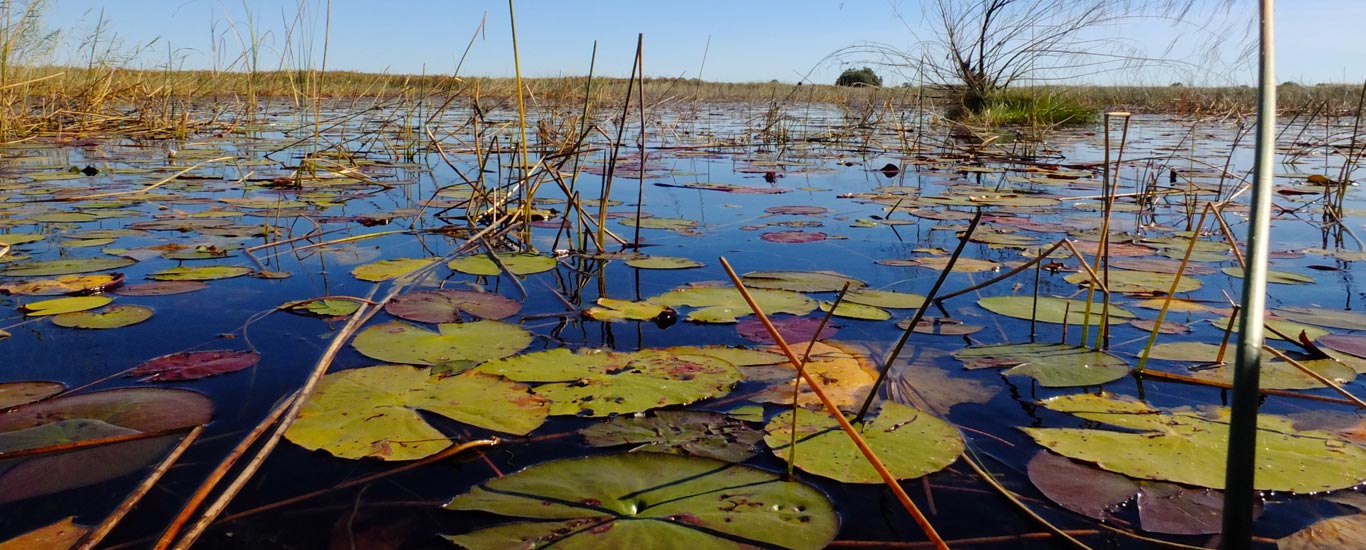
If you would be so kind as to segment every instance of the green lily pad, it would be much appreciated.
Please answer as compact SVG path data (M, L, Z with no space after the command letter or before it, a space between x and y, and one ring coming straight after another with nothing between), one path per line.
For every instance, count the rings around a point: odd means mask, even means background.
M137 263L134 259L123 257L94 257L90 258L73 258L50 260L18 262L0 271L0 276L7 276L18 277L22 276L33 277L51 276L95 272L122 268Z
M399 258L397 259L382 260L358 266L351 271L352 275L358 279L371 282L380 282L395 279L426 266L434 261L429 258Z
M563 347L484 363L475 372L500 375L516 381L537 384L534 391L551 401L551 415L603 416L638 412L665 406L691 403L697 400L725 395L742 377L741 373L727 361L700 355L680 356L666 351L648 349L630 353L585 350L575 353Z
M724 414L696 411L658 410L651 416L620 416L579 431L589 446L600 447L623 445L635 445L632 452L662 452L706 457L734 463L743 462L758 454L763 432Z
M759 271L745 274L742 279L746 286L750 288L755 288L804 292L833 292L841 290L844 284L848 283L851 290L860 289L866 287L866 282L831 271Z
M536 254L504 254L498 256L498 260L514 275L529 275L549 271L556 268L558 264L555 258ZM458 258L447 263L450 268L463 273L485 276L498 276L504 271L491 259L485 255L477 255Z
M655 550L737 550L745 548L781 548L793 550L817 550L829 544L838 532L839 522L832 503L819 490L769 472L710 459L658 453L629 453L552 461L483 483L445 505L449 510L489 512L532 520L496 526L447 538L468 550L553 547L568 550L611 548L649 548Z
M1266 389L1297 390L1326 388L1326 385L1287 362L1269 360L1265 357L1260 366L1259 387ZM1334 359L1328 358L1302 361L1299 362L1310 370L1341 385L1351 382L1358 374L1353 368ZM1234 367L1230 364L1212 368L1200 369L1190 374L1194 378L1214 381L1226 384L1232 384ZM1235 351L1229 350L1226 354L1226 359L1231 362Z
M964 441L956 428L930 414L899 403L887 401L876 418L865 423L861 433L868 445L897 479L916 478L938 471L953 463L964 450ZM882 479L833 417L823 411L812 411L800 408L795 410L797 415L796 466L804 471L846 483L882 483ZM779 458L788 460L792 449L793 410L789 410L767 423L765 440Z
M150 279L161 281L202 281L226 279L242 276L252 272L251 268L243 266L204 266L200 267L174 267L152 273L146 276Z
M153 309L135 305L114 305L99 311L84 311L60 314L53 317L52 322L57 325L70 328L91 329L109 329L125 327L145 321L153 315Z
M9 540L0 542L0 550L68 550L75 547L89 532L91 528L74 523L74 516L68 516L60 521L29 531Z
M741 317L753 314L740 292L731 287L711 286L687 286L647 299L647 301L672 307L690 306L700 308L689 313L686 320L704 323L735 323ZM782 313L797 315L803 315L815 309L817 303L799 293L783 290L756 289L749 292L766 314L771 315Z
M434 323L457 323L462 321L462 312L484 319L501 319L516 314L523 306L518 302L498 294L464 290L453 290L443 289L409 292L396 296L385 305L385 311L392 315L414 321Z
M914 309L922 307L925 296L918 294L882 290L860 289L858 290L851 290L845 294L844 301L849 303L866 305L883 308L898 309Z
M39 381L26 381L24 382L16 382L0 383L0 410L6 409L20 405L38 401L65 391L65 385L59 382Z
M1132 477L1221 489L1224 483L1229 410L1221 407L1204 412L1165 412L1140 402L1122 400L1109 396L1081 394L1056 397L1041 402L1047 408L1130 430L1125 432L1096 429L1060 428L1021 428L1038 443L1064 456L1096 464L1104 469ZM1316 430L1296 430L1290 417L1262 414L1258 420L1255 489L1301 493L1328 491L1355 486L1366 480L1366 450L1332 433Z
M45 238L45 235L33 233L0 233L0 243L11 245L20 245L39 241Z
M730 346L672 346L663 350L680 356L697 355L703 355L720 359L738 367L745 367L765 365L785 364L789 361L784 354L764 350Z
M891 318L891 313L882 308L861 304L845 302L840 302L836 308L834 302L822 301L819 304L819 310L829 312L833 306L834 308L833 316L839 317L855 319L879 321L886 320Z
M676 269L687 269L703 267L704 264L687 258L658 256L645 256L643 257L635 257L625 261L626 265L634 268L641 269L669 270Z
M432 365L461 361L480 362L503 358L525 349L532 342L532 334L515 325L489 319L468 323L448 323L438 325L438 333L415 325L396 321L370 327L360 332L351 344L362 354L381 361L419 365Z
M1311 284L1315 282L1314 278L1309 276L1295 273L1275 270L1267 270L1266 275L1267 283L1274 284ZM1225 274L1237 278L1244 278L1244 270L1236 266L1231 266L1221 269Z
M300 411L299 418L285 434L289 440L311 451L320 449L342 459L377 458L388 461L415 460L440 452L453 444L451 438L432 427L418 412L424 411L482 428L523 436L544 423L548 409L544 400L530 393L526 386L488 375L469 373L446 377L432 376L430 369L401 365L382 365L341 371L326 375Z
M1065 320L1068 325L1080 325L1086 318L1085 314L1086 301L1044 296L1038 296L1037 301L1037 321L1042 322L1060 324ZM995 296L978 300L978 304L989 311L1010 317L1028 320L1034 314L1036 307L1036 299L1030 296ZM1123 324L1136 317L1132 312L1111 304L1109 324ZM1092 303L1088 324L1098 326L1101 322L1102 303L1097 300Z
M1297 532L1277 540L1276 545L1278 550L1336 550L1355 547L1361 544L1361 540L1366 540L1366 513L1357 513L1320 520Z
M879 260L873 263L898 267L920 267L940 271L948 267L949 256L926 256L912 259L902 259L898 258ZM995 271L1001 268L1001 264L988 260L964 257L960 257L954 265L953 273L973 273Z
M954 357L964 362L964 366L970 369L1011 367L1002 374L1029 376L1045 387L1097 386L1123 377L1130 372L1126 360L1105 352L1065 344L1049 343L1027 343L991 345L964 349L955 353Z
M1277 332L1286 336L1290 339L1297 341L1302 331L1311 342L1332 333L1328 330L1314 326L1294 322L1283 319L1269 317L1264 319L1265 324L1270 330L1264 330L1264 337L1268 339L1285 340ZM1231 319L1227 316L1210 321L1213 325L1222 329L1228 329ZM1231 330L1238 333L1238 323L1233 323Z
M328 318L349 316L359 309L360 303L354 300L335 298L320 298L307 300L292 301L281 305L278 309L302 315Z
M648 302L637 302L607 298L599 298L597 302L598 306L587 308L583 313L590 318L599 321L610 321L626 319L648 321L657 319L666 312L673 312L671 308L661 305Z
M698 221L678 218L650 217L639 218L639 227L646 229L656 229L669 230L683 232L690 232L699 226ZM637 224L637 219L633 217L629 218L619 218L618 223L630 227L635 227Z
M1176 275L1154 272L1136 271L1116 269L1110 269L1107 273L1102 275L1107 282L1109 290L1116 293L1141 293L1150 294L1159 293L1166 294L1170 289ZM1192 292L1202 287L1201 280L1187 275L1181 277L1176 289L1176 293L1183 293ZM1068 282L1085 286L1089 286L1091 281L1089 276L1084 272L1070 274L1064 278Z
M1356 312L1316 307L1284 307L1273 310L1276 316L1297 322L1333 328L1362 331L1366 329L1366 314Z
M112 299L106 296L95 295L93 296L80 296L51 299L32 302L21 307L27 316L33 317L57 315L88 310L98 308L111 303Z

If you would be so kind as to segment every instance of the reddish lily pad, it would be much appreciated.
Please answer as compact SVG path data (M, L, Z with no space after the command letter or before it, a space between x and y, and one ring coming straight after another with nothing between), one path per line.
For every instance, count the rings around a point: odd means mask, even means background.
M191 380L238 371L254 366L260 361L260 355L256 352L237 350L208 350L173 354L162 356L148 361L131 370L128 376L148 376L142 381L168 381Z
M57 394L65 390L65 385L59 382L39 381L28 381L24 382L18 382L0 383L0 410L38 401Z
M770 319L786 342L793 343L809 342L814 339L819 340L833 337L837 332L837 328L829 324L822 328L817 336L816 330L822 322L818 319L795 317L782 317ZM746 319L738 323L736 328L741 336L751 341L768 344L776 343L761 321L757 319Z
M760 239L770 242L789 244L818 242L826 240L828 237L827 233L817 231L813 232L797 231L776 231L765 233L760 235Z
M462 312L484 319L501 319L516 314L522 307L519 302L497 294L465 290L442 290L417 291L402 294L395 297L385 306L385 311L392 315L409 320L432 323L449 323L462 321Z
M104 291L122 285L125 276L121 273L109 273L90 275L65 275L50 279L27 281L0 285L0 293L36 296L91 293Z
M116 294L126 296L158 296L179 294L197 291L209 287L206 283L198 281L154 281L150 282L121 286L112 291Z

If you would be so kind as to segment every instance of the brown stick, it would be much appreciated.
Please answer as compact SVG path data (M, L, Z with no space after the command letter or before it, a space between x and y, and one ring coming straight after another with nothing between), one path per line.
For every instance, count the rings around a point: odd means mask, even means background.
M720 262L736 288L783 352L815 394L879 475L938 550L945 550L949 548L928 520L909 497L897 480L887 469L859 433L824 391L819 382L801 367L801 361L750 294L739 277L725 258L721 257Z
M87 534L77 550L93 550L122 520L155 485L181 456L197 439L202 433L205 425L199 425L194 428L143 480L134 491L127 495L117 508L94 529Z

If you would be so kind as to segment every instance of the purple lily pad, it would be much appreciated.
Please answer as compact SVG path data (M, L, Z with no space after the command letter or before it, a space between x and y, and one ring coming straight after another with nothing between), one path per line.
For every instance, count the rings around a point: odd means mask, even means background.
M779 243L806 243L823 241L827 239L828 235L823 232L783 231L775 231L760 235L760 238L765 241Z
M788 343L807 342L811 341L816 334L816 330L820 323L819 319L796 317L786 317L771 320L784 339ZM759 319L750 318L737 323L737 331L742 337L755 342L770 344L775 342ZM836 327L828 324L821 331L818 340L833 337L837 332Z
M519 302L497 294L463 290L433 290L406 293L395 297L385 307L385 311L395 316L413 321L435 323L453 323L462 321L461 313L464 312L483 319L501 319L516 314L522 307Z
M198 379L237 371L252 367L260 360L260 355L254 352L235 350L209 350L166 355L147 361L130 371L129 376L147 376L143 381L173 381Z

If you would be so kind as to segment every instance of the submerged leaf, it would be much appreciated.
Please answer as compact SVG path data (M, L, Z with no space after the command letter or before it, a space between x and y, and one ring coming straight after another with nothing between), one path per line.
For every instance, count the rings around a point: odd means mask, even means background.
M756 288L805 292L833 292L841 290L847 282L851 291L865 287L866 282L831 271L758 271L744 274L742 280L748 288Z
M453 323L439 324L437 333L412 324L395 321L370 327L358 333L352 344L360 353L377 360L402 364L431 365L459 361L482 362L506 357L524 349L532 342L532 335L518 326L499 321L483 320L469 323Z
M290 441L311 450L324 450L337 457L355 459L370 457L393 461L419 459L437 453L452 445L451 439L426 422L418 411L426 411L481 428L524 436L544 422L548 409L544 400L529 393L526 386L488 375L469 373L446 377L432 376L430 369L401 365L383 365L346 370L326 375L300 411L299 418L285 434Z
M252 269L244 266L203 266L201 267L174 267L152 273L146 276L150 279L162 281L203 281L233 278L251 273Z
M482 319L501 319L516 314L522 307L519 302L497 294L465 290L443 290L435 290L408 292L394 297L385 306L385 311L392 315L414 321L434 323L457 323L463 320L461 314L466 313Z
M38 261L22 261L0 270L0 276L10 276L14 277L25 276L34 277L64 275L102 271L122 268L136 263L135 259L123 257L95 257L91 258L73 258Z
M1002 344L968 348L955 353L954 357L964 362L965 367L970 369L1011 367L1004 375L1024 375L1033 378L1046 387L1096 386L1121 378L1129 373L1129 366L1123 359L1105 352L1064 344L1029 343L1025 344Z
M743 462L759 453L758 443L763 440L763 432L723 414L707 412L661 410L648 417L621 416L591 426L580 431L589 445L599 447L622 445L636 445L631 451L662 452L706 457L736 463Z
M705 266L701 263L687 258L658 256L631 257L625 261L626 265L634 268L641 269L669 270L676 269L689 269Z
M734 323L741 317L752 314L751 310L740 293L732 287L690 286L673 290L648 299L647 301L672 307L690 306L700 308L689 313L686 320L705 323ZM784 313L803 315L812 311L816 306L814 301L797 292L781 290L755 289L749 293L763 311L769 315Z
M257 364L261 356L256 352L240 350L206 350L165 355L142 363L129 372L129 376L147 376L142 381L169 381L192 380L247 369Z
M552 547L576 550L599 548L649 548L653 550L738 550L744 548L780 548L792 550L817 550L829 544L838 532L839 520L832 503L818 490L761 470L710 459L658 453L631 453L557 460L540 464L504 477L492 479L451 500L444 508L460 511L482 511L532 520L500 525L447 538L469 550Z

